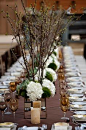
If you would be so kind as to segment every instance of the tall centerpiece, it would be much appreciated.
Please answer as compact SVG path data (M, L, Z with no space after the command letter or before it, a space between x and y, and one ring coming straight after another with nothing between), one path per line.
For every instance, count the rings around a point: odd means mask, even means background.
M54 7L51 8L51 12L50 9L44 4L42 5L40 10L38 12L36 9L36 2L33 7L33 5L31 5L30 11L29 13L29 9L26 9L24 4L23 0L21 0L22 6L24 10L24 14L18 13L17 10L17 5L15 5L15 9L16 21L12 20L8 12L3 12L5 16L4 16L7 20L11 26L12 32L14 36L14 37L19 45L21 50L21 54L23 59L23 62L20 62L20 63L26 74L26 76L22 83L17 86L17 93L22 96L25 97L25 103L29 103L29 105L26 105L25 109L26 113L27 111L31 111L31 107L33 107L33 101L39 100L43 101L41 103L41 109L44 111L42 112L46 111L46 101L45 99L51 96L53 97L55 94L56 89L55 88L54 82L55 82L57 78L57 74L56 73L60 66L60 64L58 60L59 56L58 58L59 53L58 46L60 42L60 37L64 30L62 27L64 21L63 19L65 15L65 11L63 10L59 10L57 15L56 12L55 14ZM12 10L14 9L8 6L8 8L11 8ZM15 56L16 58L16 54L14 54ZM15 22L15 27L14 25Z

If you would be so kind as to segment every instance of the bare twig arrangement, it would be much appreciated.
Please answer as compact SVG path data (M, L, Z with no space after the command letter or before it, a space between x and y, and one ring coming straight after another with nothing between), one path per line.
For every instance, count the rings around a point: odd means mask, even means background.
M50 10L45 6L47 5L42 6L40 11L38 13L35 11L35 7L31 6L32 15L26 9L23 0L21 0L22 8L23 6L24 12L25 13L22 17L22 14L17 12L17 5L15 5L15 10L16 19L14 22L13 18L12 20L8 12L3 11L4 16L7 20L11 26L12 32L14 36L14 40L15 38L20 47L24 62L26 71L27 71L28 77L28 79L32 78L33 82L36 73L34 71L35 67L37 67L37 70L41 70L41 74L39 78L39 81L41 81L43 77L43 71L45 67L45 64L47 60L54 50L56 46L60 40L60 35L64 32L65 28L63 30L62 25L64 24L64 20L65 12L64 10L59 10L58 14L55 14L53 7L52 7L51 12L50 14ZM27 61L26 52L26 47L30 55L32 65L30 67L29 61ZM32 75L30 75L29 70L32 70ZM58 35L59 39L57 41L56 38ZM23 41L21 38L22 34L23 36ZM13 10L12 8L7 5L7 6ZM70 20L70 18L68 21L69 24ZM56 45L52 44L55 43L56 43ZM36 2L35 5L36 7ZM15 27L14 25L15 22ZM45 59L46 56L46 61Z

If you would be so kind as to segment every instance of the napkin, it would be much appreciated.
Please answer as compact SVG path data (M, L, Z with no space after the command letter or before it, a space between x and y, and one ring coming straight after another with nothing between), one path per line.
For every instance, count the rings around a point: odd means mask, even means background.
M55 128L55 130L67 130L67 129L69 125L68 123L60 122L54 124Z
M15 125L12 127L5 127L7 126L3 127L5 126L1 127L0 126L0 130L16 130L17 126Z
M11 130L11 128L3 128L5 127L2 128L1 126L0 130Z
M56 126L55 128L55 124L54 126L53 124L51 130L72 130L72 126Z

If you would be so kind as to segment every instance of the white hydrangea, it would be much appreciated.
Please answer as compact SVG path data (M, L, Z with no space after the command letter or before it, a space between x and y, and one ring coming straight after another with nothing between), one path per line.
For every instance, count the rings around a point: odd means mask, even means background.
M60 62L58 60L54 59L54 63L55 63L57 67L56 72L60 67Z
M41 68L39 73L39 70L35 76L35 81L38 81L40 76L41 76ZM46 74L46 70L44 68L43 73L43 78L45 78Z
M54 49L54 51L56 54L57 60L59 57L59 48L55 48L57 49Z
M55 63L57 67L56 72L60 67L60 63L57 59L52 57L51 55L48 60L46 62L45 67L48 67L51 62L52 64L54 60L54 64Z
M53 82L56 81L57 77L57 75L55 71L53 69L49 68L45 68L46 72L48 72L52 75L53 79Z
M57 60L57 57L53 54L51 54L51 56L52 58Z
M48 79L44 79L42 85L43 87L47 87L51 92L52 98L55 94L55 87L53 83L49 80Z
M32 81L27 85L27 87L26 92L27 90L27 96L29 96L30 101L34 101L41 98L43 93L42 87L40 83L36 83Z

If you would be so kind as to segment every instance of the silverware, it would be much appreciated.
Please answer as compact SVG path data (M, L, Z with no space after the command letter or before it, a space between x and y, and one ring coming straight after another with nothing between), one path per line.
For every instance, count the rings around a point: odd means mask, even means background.
M47 130L47 125L46 124L42 124L42 128L44 128L44 130Z

